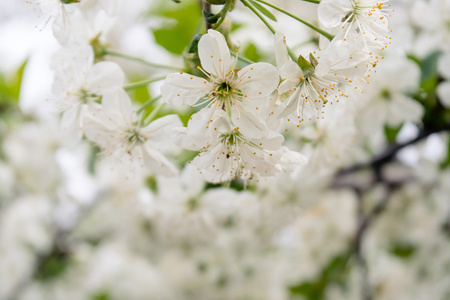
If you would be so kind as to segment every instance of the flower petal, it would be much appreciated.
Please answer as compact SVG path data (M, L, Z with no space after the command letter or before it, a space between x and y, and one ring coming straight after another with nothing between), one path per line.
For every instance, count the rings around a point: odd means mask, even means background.
M270 131L266 137L262 139L256 140L252 140L256 143L255 144L263 148L263 149L270 150L274 151L280 149L284 140L284 137L280 134L278 132Z
M82 109L81 105L77 105L65 111L61 118L60 125L63 130L65 135L69 137L69 139L73 140L78 142L82 136L82 118L81 109Z
M276 68L272 65L267 63L257 63L246 66L238 72L239 82L236 87L241 90L243 94L248 96L250 98L263 98L269 96L277 87L279 83L279 75Z
M290 60L286 45L286 39L284 34L279 32L277 32L274 36L275 56L278 69L282 68L286 63L290 61Z
M188 128L187 132L192 142L196 147L200 148L206 145L208 141L209 134L208 133L208 129L210 128L210 124L212 123L217 106L213 104L208 107L206 107L191 116L188 124Z
M437 88L437 93L439 97L439 99L442 105L447 108L450 108L450 82L448 81L440 84L439 85Z
M178 169L163 155L159 152L155 150L148 147L144 147L142 153L143 159L146 166L149 170L163 176L174 176L178 174Z
M217 31L210 29L207 34L203 35L199 42L198 46L198 50L199 56L203 69L210 73L215 75L221 78L229 71L231 65L230 60L230 54L228 46L226 41L223 35Z
M116 63L112 62L99 62L92 67L89 71L86 76L86 83L88 84L87 88L89 92L101 94L106 90L113 88L118 88L123 86L125 79L124 73L120 67Z
M327 27L332 28L338 26L342 24L342 19L349 13L353 10L352 1L348 0L322 0L319 5L318 10L318 15L320 23Z
M174 129L178 127L182 127L183 125L178 115L172 114L174 115L168 115L158 119L152 122L146 127L141 129L141 134L143 134L147 139L151 140L160 141L169 139L174 136Z
M102 111L106 116L110 123L114 124L119 127L130 127L135 120L134 119L135 112L131 104L131 101L126 92L122 88L118 88L104 93L102 100Z
M238 127L240 132L248 138L257 139L263 138L267 135L269 130L266 124L262 122L259 118L252 114L253 113L248 112L239 105L233 105L231 108L231 115L232 121L235 127Z
M189 74L183 73L174 73L168 75L164 83L161 87L161 91L163 99L165 102L175 106L188 105L192 105L196 103L199 99L207 94L214 88L212 84L208 81L202 78L194 76Z

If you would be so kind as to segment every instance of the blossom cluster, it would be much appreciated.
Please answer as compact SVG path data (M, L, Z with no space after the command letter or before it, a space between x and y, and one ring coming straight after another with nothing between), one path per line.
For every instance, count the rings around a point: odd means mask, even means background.
M307 162L305 157L282 146L283 136L278 132L280 121L285 120L299 125L302 121L322 118L327 107L346 99L362 82L366 82L379 57L375 52L384 49L389 44L388 13L385 3L372 1L322 1L318 9L318 17L323 26L336 34L330 43L324 43L324 49L315 51L306 59L301 55L296 62L289 57L284 35L280 33L275 34L275 52L277 67L263 62L249 64L242 68L238 68L239 56L238 50L232 57L225 37L219 32L211 29L198 41L198 54L202 65L197 67L203 76L199 77L182 72L168 75L161 89L162 101L174 106L188 105L202 108L190 117L187 128L183 128L176 115L165 117L150 124L142 119L142 110L133 110L130 99L123 90L125 77L120 67L112 61L95 62L95 43L103 32L93 35L76 28L81 19L94 23L100 13L106 18L117 13L118 2L112 5L105 5L105 1L35 1L29 2L54 19L52 28L56 38L64 47L56 54L52 65L55 73L52 99L63 114L61 124L63 129L76 140L84 136L98 145L105 156L114 157L130 174L143 173L154 173L167 176L176 175L176 168L153 146L175 135L175 142L184 149L199 151L198 155L192 162L208 181L218 183L235 179L257 179L262 176L271 176L283 171L294 171L296 167Z
M448 34L448 0L423 1L323 0L318 4L271 0L320 27L325 37L304 27L288 26L293 20L273 10L259 13L276 18L274 34L247 9L262 1L202 1L236 5L219 26L205 31L215 19L199 8L198 1L27 0L27 9L15 11L30 31L36 24L39 37L51 32L59 45L49 62L36 55L40 51L49 53L50 44L38 49L30 48L17 103L4 101L3 76L0 85L0 299L108 299L192 299L231 300L246 299L277 300L300 299L447 299L450 289L448 282L450 210L448 199L450 176L448 122L450 72ZM148 29L155 25L167 35L197 18L199 23L193 43L179 56L156 35L147 45ZM32 88L44 72L32 63L41 60L49 64L51 89L43 95ZM27 97L50 106L52 113L34 114L27 106ZM38 22L27 20L30 8L38 14ZM230 20L240 26L228 28Z

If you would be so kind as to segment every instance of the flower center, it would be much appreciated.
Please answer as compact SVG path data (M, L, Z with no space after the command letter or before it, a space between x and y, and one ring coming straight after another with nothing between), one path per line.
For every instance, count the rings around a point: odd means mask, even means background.
M141 135L138 129L133 129L126 131L125 137L128 143L133 144L137 143L140 144L144 143L146 141L146 137Z
M79 100L83 103L88 103L94 101L99 101L101 98L101 96L93 93L89 93L87 90L81 89L79 91L78 97L79 95Z

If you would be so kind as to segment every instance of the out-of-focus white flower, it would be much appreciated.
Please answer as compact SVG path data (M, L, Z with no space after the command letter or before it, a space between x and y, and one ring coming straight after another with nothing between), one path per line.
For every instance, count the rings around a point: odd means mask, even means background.
M368 101L357 117L363 131L369 133L373 133L380 129L385 125L396 127L400 125L404 122L418 122L421 118L424 112L423 106L415 100L409 97L406 93L412 93L417 89L420 78L420 69L413 61L394 55L388 57L381 63L371 81L365 92Z
M62 44L66 44L70 39L72 35L72 23L69 16L77 7L82 0L27 0L26 2L31 5L33 9L38 10L43 13L44 19L44 27L52 18L53 20L52 28L55 38ZM43 17L40 14L39 17Z
M52 239L51 232L52 219L51 212L51 205L49 199L45 197L26 197L17 199L5 208L0 211L0 298L7 299L11 294L20 284L25 279L33 272L33 266L37 253L46 253L51 246Z
M448 24L450 21L450 1L446 0L432 0L428 1L420 0L415 0L411 9L411 18L415 25L422 29L419 34L413 51L421 56L425 56L437 50L450 51L450 31Z
M79 140L82 136L83 120L88 114L92 114L100 111L100 103L103 95L115 89L121 88L124 83L124 74L118 65L113 62L101 62L94 64L94 55L91 47L85 46L86 47L63 48L56 55L53 62L53 68L55 71L55 80L53 84L53 89L54 99L58 106L59 110L64 112L61 122L61 125L68 135L75 140Z
M341 37L346 40L348 33L357 33L359 37L363 39L367 50L379 48L385 48L389 42L388 32L389 33L387 16L388 17L393 9L385 8L387 1L381 0L322 0L319 5L318 12L320 22L326 27L339 30L344 33Z
M182 126L182 123L177 115L170 115L157 119L145 127L141 127L140 120L137 119L136 112L131 106L131 102L127 94L121 88L111 93L103 96L102 102L102 109L103 113L96 116L89 116L85 118L84 133L88 139L97 143L106 155L117 158L119 164L125 164L132 174L137 172L142 173L154 172L161 175L170 176L177 174L177 169L160 153L155 144L159 142L166 141L171 138L171 133L174 128Z
M191 133L191 137L201 141L208 130L212 130L209 125L211 121L218 112L225 110L229 111L234 128L238 128L243 134L257 138L261 138L268 134L268 128L258 115L259 108L257 104L267 105L269 101L263 101L277 88L279 81L279 77L275 67L267 63L258 63L249 65L240 70L236 69L237 58L233 63L224 36L216 31L210 30L200 40L198 45L199 55L203 69L202 70L208 78L207 80L183 72L170 74L161 88L163 99L168 103L174 105L194 105L200 100L198 105L207 104L205 108L192 116L188 124L188 129Z
M62 183L61 174L61 170L56 161L55 156L56 150L67 142L58 130L57 121L50 118L47 122L31 122L8 133L3 141L3 150L9 164L15 171L16 177L20 184L20 188L25 190L29 193L43 193L47 194L52 192ZM46 176L42 176L42 170L46 169Z
M109 297L120 299L172 299L168 296L172 293L172 289L166 286L166 283L161 275L148 259L143 257L132 251L122 244L113 242L103 244L102 246L92 250L89 256L82 262L86 264L87 271L86 276L83 281L92 297L106 294Z
M441 76L444 77L445 81L440 83L438 86L436 91L438 96L441 103L444 107L450 108L450 52L447 52L439 59L438 64L438 70Z

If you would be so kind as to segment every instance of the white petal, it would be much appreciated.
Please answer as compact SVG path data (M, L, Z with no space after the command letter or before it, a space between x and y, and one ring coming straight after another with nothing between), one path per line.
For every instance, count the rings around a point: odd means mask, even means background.
M200 148L205 145L208 141L209 136L208 131L211 127L210 127L213 120L213 117L217 107L213 104L213 105L204 108L191 116L187 126L188 130L188 134L191 138L192 143L196 146Z
M440 74L445 78L450 80L450 52L449 52L440 57L439 61L438 62L438 69Z
M163 176L174 176L178 174L178 169L169 161L168 161L166 157L159 152L155 150L148 147L144 147L142 153L145 165L151 171Z
M268 128L265 123L264 123L257 117L251 113L248 112L240 106L234 104L231 109L231 115L232 121L235 127L238 127L240 132L248 138L255 139L259 139L265 137L268 133Z
M217 31L210 29L207 34L203 35L199 42L198 47L198 51L200 60L203 68L208 72L217 76L221 78L228 72L231 65L230 60L230 54L228 46L226 41L223 35Z
M63 130L65 135L69 137L69 139L76 141L80 140L82 136L82 123L81 108L81 104L74 107L65 111L61 118L60 125Z
M119 137L115 129L115 128L108 126L108 124L104 122L99 118L95 118L92 116L86 116L83 121L83 131L87 139L88 139L98 144L101 148L105 149L109 149L111 144Z
M203 152L196 156L192 163L195 166L200 170L205 180L215 183L218 183L229 180L233 178L235 173L233 169L233 160L223 153L226 152L221 143L219 143L213 147L206 152Z
M158 119L152 122L146 127L141 129L141 133L150 140L157 140L155 141L168 140L174 136L174 129L178 127L182 127L183 125L178 115L172 114L174 115L168 115Z
M292 61L287 62L281 69L280 67L280 74L283 79L285 78L292 82L296 83L300 82L300 78L303 74L302 70L300 68L297 64Z
M258 140L254 140L255 144L262 147L263 149L270 150L274 151L280 149L284 140L284 137L280 134L276 132L272 131L270 131L266 137L262 139Z
M241 90L244 95L246 95L250 98L261 98L266 97L272 93L277 87L279 83L279 76L277 70L273 65L266 63L256 63L247 66L238 72L239 82L236 87Z
M189 135L188 134L187 128L183 127L177 127L179 128L174 128L174 143L178 146L184 149L195 151L199 150L202 147L194 145Z
M277 32L274 36L275 54L276 62L277 66L279 69L285 65L290 60L286 45L286 40L285 35L279 32Z
M135 120L135 112L131 105L131 101L126 92L122 88L118 88L104 93L102 100L102 111L107 117L109 121L119 127L130 127Z
M293 113L296 111L298 104L298 100L300 96L300 89L297 89L293 94L289 96L286 100L277 107L275 108L274 112L273 117L280 119Z
M245 168L242 175L245 178L251 177L255 173L256 173L262 176L271 176L275 174L279 171L276 166L277 160L272 157L264 152L258 149L254 148L244 147L241 151L241 157Z
M447 108L450 108L450 82L448 81L440 84L439 85L437 88L437 94L442 105Z
M297 166L307 164L308 160L305 156L299 153L294 151L290 151L287 147L281 147L280 151L282 154L280 162L280 164L282 164L284 168L289 168L287 169L291 170Z
M387 124L394 127L399 125L404 122L419 122L424 113L424 107L418 102L401 94L394 94L389 107L388 116L386 120Z
M320 23L327 27L333 28L342 24L342 20L347 14L353 10L352 3L350 0L322 0L319 5L318 10L318 15Z
M123 72L121 68L116 63L112 62L99 62L93 66L91 70L90 69L86 76L87 87L88 91L96 93L101 94L106 90L113 88L119 88L123 86L125 77Z
M212 84L208 81L202 78L194 76L189 74L183 73L174 73L168 75L164 83L161 87L161 91L163 99L165 102L175 106L188 105L192 105L196 103L200 98L206 95L214 88Z
M69 42L73 34L72 29L72 25L70 21L69 17L64 9L65 8L60 8L60 14L56 16L56 17L52 25L53 34L60 44L63 45L69 44Z

